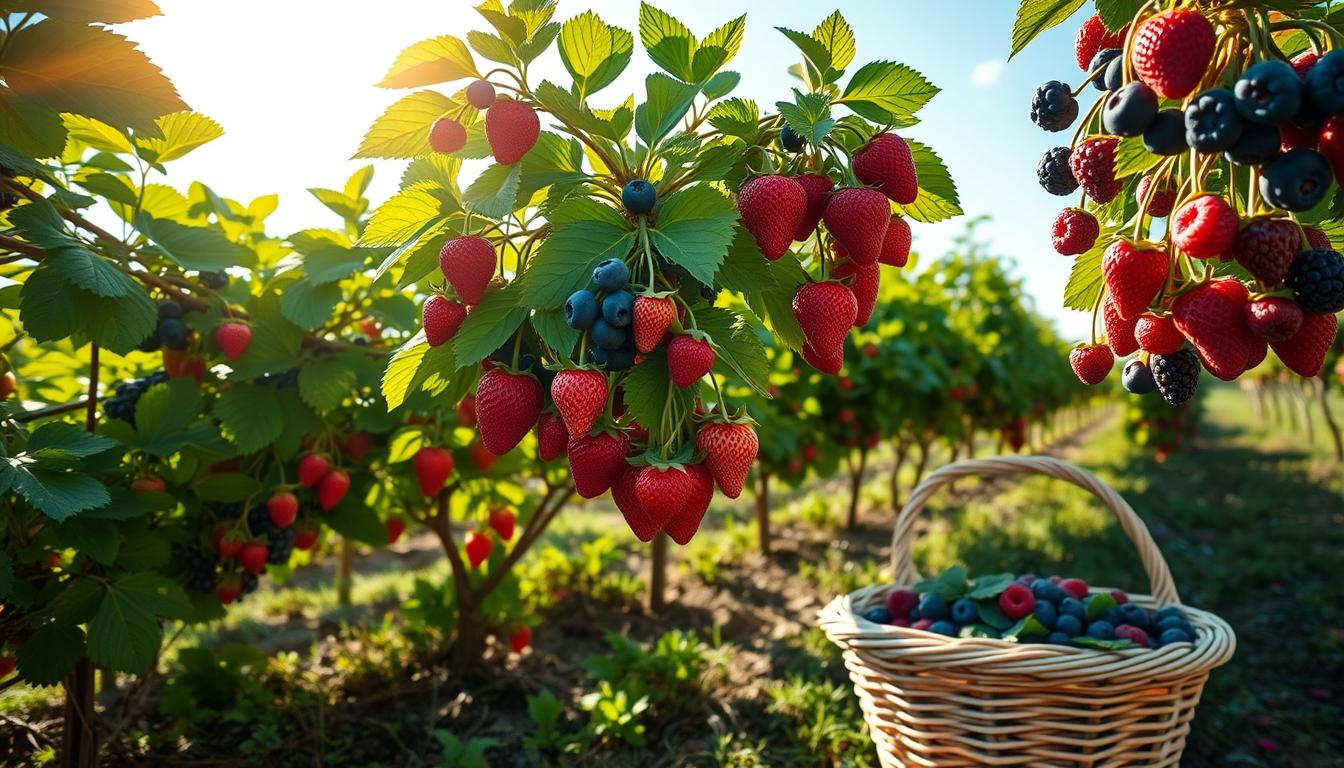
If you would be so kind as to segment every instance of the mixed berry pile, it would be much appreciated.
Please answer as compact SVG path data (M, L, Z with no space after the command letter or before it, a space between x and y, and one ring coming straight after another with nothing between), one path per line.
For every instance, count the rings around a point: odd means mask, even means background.
M1063 210L1053 223L1053 245L1059 254L1079 256L1069 293L1077 296L1090 275L1099 277L1093 302L1093 338L1072 350L1071 364L1080 381L1096 385L1109 375L1116 357L1133 357L1124 364L1123 387L1136 395L1156 391L1173 406L1191 399L1203 371L1230 382L1261 363L1271 348L1288 369L1306 378L1318 375L1337 330L1336 314L1344 309L1344 259L1318 224L1339 218L1344 206L1335 183L1344 171L1344 50L1333 50L1341 36L1324 22L1256 9L1214 12L1185 7L1165 10L1147 3L1125 28L1111 32L1095 15L1078 30L1076 60L1086 74L1079 89L1054 80L1038 88L1031 101L1031 120L1047 131L1062 131L1078 123L1071 144L1047 151L1038 168L1040 184L1053 195L1083 194L1079 206ZM1085 113L1076 100L1090 85L1101 94ZM1104 344L1098 340L1097 324L1104 328Z

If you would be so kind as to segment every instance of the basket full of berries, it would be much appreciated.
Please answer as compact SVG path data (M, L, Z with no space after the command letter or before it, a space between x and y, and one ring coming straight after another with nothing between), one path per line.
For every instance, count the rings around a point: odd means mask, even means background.
M1015 456L957 462L937 470L916 487L897 519L891 553L895 584L867 587L835 599L819 613L819 623L830 639L840 646L883 766L1178 766L1206 677L1233 656L1236 637L1220 617L1181 605L1169 568L1141 519L1114 490L1086 471L1052 457ZM933 579L921 580L914 570L911 547L925 502L944 485L967 476L986 478L1040 474L1068 481L1096 495L1115 516L1137 550L1150 582L1150 595L1089 586L1080 580L995 574L968 580L964 570L956 567Z

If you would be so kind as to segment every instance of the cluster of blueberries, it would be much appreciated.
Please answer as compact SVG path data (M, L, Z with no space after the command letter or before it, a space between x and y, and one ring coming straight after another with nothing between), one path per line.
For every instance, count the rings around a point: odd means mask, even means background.
M869 609L863 617L875 623L912 628L951 637L996 636L996 630L986 613L996 607L1014 627L998 629L998 633L1024 643L1044 643L1058 645L1093 645L1104 643L1113 648L1144 647L1155 649L1174 643L1192 642L1197 633L1179 607L1169 606L1153 611L1130 601L1122 590L1092 593L1085 581L1054 576L1047 579L1022 574L995 596L977 600L964 596L950 601L938 592L917 593L911 590L897 589L888 594L885 605Z
M103 403L103 411L106 416L128 422L135 427L135 411L140 398L151 386L169 380L165 371L159 370L148 376L117 384L113 396L106 399Z
M180 303L171 299L159 301L157 307L158 322L155 330L139 344L138 349L143 352L154 352L162 348L177 351L185 351L188 345L188 329L183 320L184 310Z
M564 303L564 318L569 327L588 334L588 356L590 362L604 366L611 371L626 370L634 364L636 351L632 329L635 296L626 288L630 278L630 269L621 259L607 259L597 264L592 273L592 288L577 290Z

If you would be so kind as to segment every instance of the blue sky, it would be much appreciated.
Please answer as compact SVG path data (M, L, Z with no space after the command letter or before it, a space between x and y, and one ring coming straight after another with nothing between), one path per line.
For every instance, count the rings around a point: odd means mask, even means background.
M170 181L183 190L192 179L205 180L223 194L243 200L277 191L282 199L272 227L280 233L335 223L304 190L313 186L337 187L361 163L348 160L370 122L401 94L373 87L401 48L426 37L486 27L464 0L382 0L374 5L347 0L235 0L226 5L188 0L160 0L164 16L120 27L173 77L187 103L224 124L227 136L175 165ZM921 113L923 122L905 133L934 147L949 165L968 215L987 214L993 219L980 230L999 253L1016 261L1038 306L1070 338L1085 336L1088 317L1059 307L1071 262L1051 250L1048 231L1055 213L1073 200L1048 196L1035 182L1035 165L1044 151L1070 136L1041 132L1027 117L1030 94L1041 82L1058 78L1075 85L1081 77L1073 58L1073 35L1087 12L1046 33L1010 62L1005 61L1016 3L1010 0L862 1L820 5L762 0L666 0L659 4L702 36L735 15L748 14L743 51L729 66L744 76L735 94L767 103L786 97L794 82L784 71L798 53L774 26L809 31L837 6L857 32L856 66L875 59L894 59L919 70L943 90ZM564 20L592 8L611 24L637 31L638 3L560 0L557 19ZM596 106L607 106L642 90L642 77L654 68L639 48L627 74L595 98ZM956 221L915 227L916 248L927 254L940 254L963 225ZM400 164L381 160L371 193L375 202L393 192ZM543 59L536 78L564 76L553 50Z

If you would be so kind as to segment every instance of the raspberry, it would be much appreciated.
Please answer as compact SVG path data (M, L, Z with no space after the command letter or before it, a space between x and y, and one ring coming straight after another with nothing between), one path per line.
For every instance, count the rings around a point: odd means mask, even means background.
M1193 397L1198 384L1201 365L1195 353L1188 349L1182 349L1171 355L1153 355L1151 362L1153 376L1159 391L1168 404L1175 406L1182 405Z
M1235 258L1253 276L1267 287L1272 288L1280 284L1284 279L1301 246L1301 236L1295 222L1279 219L1257 219L1248 224L1238 235L1234 251Z
M1160 111L1143 134L1143 144L1150 153L1167 156L1182 154L1189 148L1186 140L1184 112L1177 108L1167 108Z
M1185 339L1170 316L1161 316L1148 313L1138 317L1135 328L1135 337L1139 348L1148 353L1166 355L1173 354L1184 346Z
M1152 191L1151 198L1147 200L1146 209L1148 215L1157 218L1165 217L1171 213L1175 200L1175 191L1169 185L1165 185ZM1153 177L1144 175L1139 181L1136 192L1136 198L1142 208L1149 194L1149 190L1153 183Z
M1142 135L1156 117L1158 112L1158 98L1154 91L1144 83L1136 81L1125 85L1110 94L1105 100L1102 113L1102 124L1105 132L1120 136L1131 137Z
M1304 87L1302 81L1292 66L1282 61L1271 59L1257 63L1246 70L1237 81L1234 87L1237 111L1247 120L1268 125L1278 125L1297 115L1303 103Z
M1084 140L1072 153L1069 159L1069 166L1073 176L1080 183L1088 197L1098 204L1110 202L1123 186L1123 181L1115 179L1115 156L1118 139L1113 137L1101 137Z
M1089 64L1100 49L1117 49L1122 47L1127 27L1116 33L1108 33L1099 16L1094 15L1085 20L1080 27L1075 39L1075 55L1078 66L1085 71L1090 71Z
M1216 88L1201 93L1188 104L1184 114L1187 144L1198 151L1212 153L1222 151L1230 147L1240 138L1243 128L1243 121L1237 110L1235 99L1231 91L1221 88Z
M1334 314L1344 310L1344 257L1332 249L1316 248L1297 255L1283 283L1293 291L1298 304L1304 312L1315 314Z
M1238 234L1238 218L1234 209L1220 197L1205 194L1188 201L1175 212L1171 222L1173 241L1180 249L1192 257L1205 259L1223 256L1233 246Z
M1055 132L1066 129L1077 117L1079 108L1076 100L1072 95L1070 87L1066 84L1052 80L1039 87L1032 96L1030 115L1032 121L1040 127L1048 131Z
M1135 73L1163 98L1181 99L1190 94L1202 79L1213 55L1216 35L1212 25L1202 13L1187 9L1177 9L1158 14L1147 19L1135 32L1132 44L1132 62Z
M1070 158L1071 150L1067 147L1057 147L1050 150L1042 157L1037 170L1039 183L1048 192L1053 195L1062 196L1071 194L1078 188L1079 184L1071 169Z
M1306 211L1319 204L1331 187L1334 180L1333 171L1325 157L1318 151L1300 148L1289 151L1263 167L1258 189L1269 205L1285 210L1296 212Z
M1054 221L1052 231L1052 242L1055 249L1060 255L1074 255L1084 253L1093 247L1099 234L1099 224L1093 215L1079 208L1068 208L1060 212Z

